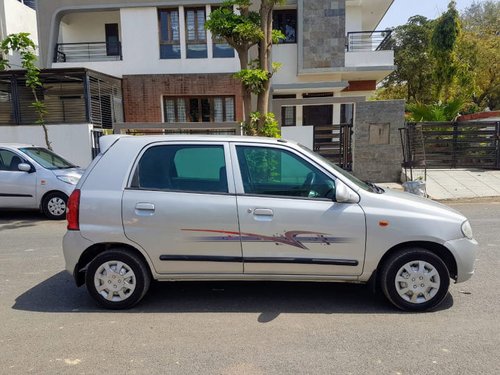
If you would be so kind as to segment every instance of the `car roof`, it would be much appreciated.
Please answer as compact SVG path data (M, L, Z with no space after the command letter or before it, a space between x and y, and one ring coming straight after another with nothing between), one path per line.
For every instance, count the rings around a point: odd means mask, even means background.
M16 143L0 143L0 147L4 147L8 148L17 149L27 147L39 147L32 144Z
M101 152L106 150L114 143L118 140L123 140L127 142L136 142L144 144L166 141L179 141L226 142L246 142L272 144L287 143L296 144L296 142L288 140L266 137L231 135L221 135L177 134L170 134L168 135L113 135L103 136L99 139Z

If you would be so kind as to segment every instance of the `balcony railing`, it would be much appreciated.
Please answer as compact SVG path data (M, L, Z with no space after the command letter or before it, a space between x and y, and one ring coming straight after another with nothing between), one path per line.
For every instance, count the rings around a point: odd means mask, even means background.
M351 52L363 52L370 51L391 50L392 48L389 42L392 30L387 30L369 31L365 31L347 32L347 38L346 51Z
M122 56L121 43L119 42L108 43L104 42L87 42L85 43L57 43L55 49L54 62L88 62L111 61L117 61L122 60Z

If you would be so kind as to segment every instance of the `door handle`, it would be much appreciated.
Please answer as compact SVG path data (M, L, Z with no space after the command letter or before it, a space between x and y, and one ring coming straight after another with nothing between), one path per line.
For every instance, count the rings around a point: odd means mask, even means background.
M253 210L253 214L257 216L273 216L274 214L272 209L271 209L258 208Z
M155 211L155 207L154 204L150 203L137 203L135 207L136 210L139 211L144 211L153 212Z

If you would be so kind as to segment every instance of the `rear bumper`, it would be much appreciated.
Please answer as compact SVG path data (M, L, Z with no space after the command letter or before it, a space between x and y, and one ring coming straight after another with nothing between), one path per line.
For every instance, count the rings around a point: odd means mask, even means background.
M63 252L65 260L65 267L68 273L74 276L78 273L77 272L76 267L83 252L93 244L92 242L82 237L80 231L67 231L63 239Z
M466 281L470 279L474 273L477 250L478 245L477 241L465 238L461 238L456 240L448 241L444 244L450 251L455 258L457 265L457 276L456 283L460 283Z

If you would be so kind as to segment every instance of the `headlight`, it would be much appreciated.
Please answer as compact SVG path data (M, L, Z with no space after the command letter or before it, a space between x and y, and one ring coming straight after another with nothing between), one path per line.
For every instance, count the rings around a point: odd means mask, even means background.
M76 185L78 182L80 178L76 176L70 176L65 175L61 176L57 176L58 179L64 182L72 185Z
M473 239L473 235L471 226L468 220L462 224L461 228L463 235L469 239Z

